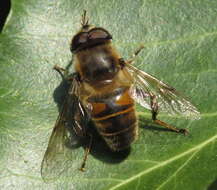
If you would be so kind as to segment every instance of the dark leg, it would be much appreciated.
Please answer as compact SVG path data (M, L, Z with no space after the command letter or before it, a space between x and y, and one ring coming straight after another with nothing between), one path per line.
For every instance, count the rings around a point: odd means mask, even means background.
M133 63L134 62L136 57L141 51L144 47L142 44L133 54L133 55L130 59L126 61L122 58L119 59L119 63L121 67L122 70L127 62L128 65L129 64Z
M61 76L63 80L67 80L70 81L74 79L74 76L78 82L81 82L80 77L78 73L69 74L69 68L71 67L72 63L71 61L66 67L65 69L57 65L56 65L52 68L57 71Z
M81 167L79 170L83 172L84 170L85 172L85 167L87 159L88 156L91 148L93 138L92 135L89 135L90 138L89 143L85 150L85 153Z
M155 123L164 127L170 130L178 133L183 133L181 134L187 135L188 133L189 132L185 129L179 129L166 123L162 121L157 119L158 109L157 99L155 95L151 95L151 101L152 115L152 119L154 122Z
M56 65L52 68L55 70L61 75L62 79L66 79L68 75L68 71L67 70L63 68L58 66L59 65Z
M128 61L127 62L127 63L131 63L134 62L134 61L136 57L141 51L144 47L142 44L134 53L130 60Z

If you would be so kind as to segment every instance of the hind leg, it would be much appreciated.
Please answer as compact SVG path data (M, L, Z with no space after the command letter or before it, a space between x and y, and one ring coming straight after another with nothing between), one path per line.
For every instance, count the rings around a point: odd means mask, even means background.
M187 135L188 133L189 132L185 129L180 129L173 126L158 119L157 120L158 111L158 107L159 109L156 96L152 95L150 96L151 98L151 103L152 115L152 119L154 122L155 123L164 127L170 130L178 133L183 133L181 134Z

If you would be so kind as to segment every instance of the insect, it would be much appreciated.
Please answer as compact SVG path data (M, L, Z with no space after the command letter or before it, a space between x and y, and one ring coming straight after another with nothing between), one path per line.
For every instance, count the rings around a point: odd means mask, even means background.
M84 170L88 154L93 140L92 136L88 132L87 125L90 120L93 122L96 129L111 150L117 152L127 148L135 141L138 135L138 126L135 108L135 102L139 103L143 107L151 111L153 122L178 133L188 134L186 129L179 129L169 124L158 119L157 116L159 112L166 112L170 114L179 114L188 118L195 119L200 119L200 114L195 107L178 92L173 88L145 72L138 69L133 65L135 58L143 47L138 49L130 60L124 60L113 47L111 34L103 28L91 26L88 21L85 10L81 22L81 29L73 38L71 44L71 51L74 55L75 71L72 75L65 76L70 83L70 87L66 98L50 138L49 144L43 160L41 172L43 178L51 177L55 177L61 173L66 165L65 157L68 153L69 149L64 145L66 140L71 138L70 135L72 130L80 137L88 137L89 141L80 170ZM57 66L54 68L63 75L64 69ZM68 119L71 119L71 127L67 123Z

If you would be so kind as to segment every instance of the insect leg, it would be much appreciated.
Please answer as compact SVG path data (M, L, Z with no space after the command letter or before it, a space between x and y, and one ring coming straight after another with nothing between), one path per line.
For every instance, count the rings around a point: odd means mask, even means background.
M121 67L122 70L127 62L127 64L130 64L134 62L136 57L141 51L144 47L142 44L137 50L136 48L136 50L133 54L133 55L130 59L126 61L122 58L119 59L119 63Z
M91 134L87 135L90 137L88 146L86 147L85 152L85 153L81 167L79 170L81 171L85 171L85 167L87 159L88 156L90 151L93 139L92 135Z
M138 49L136 49L129 61L126 62L130 63L134 62L136 57L141 51L144 47L142 44Z
M61 67L57 65L56 65L52 68L55 70L60 74L63 79L66 79L68 75L68 70Z
M189 132L185 129L179 129L166 123L162 121L157 119L158 109L159 107L158 106L157 99L155 95L151 94L150 97L151 97L151 101L152 115L152 119L154 122L155 123L164 127L170 130L174 131L178 133L183 133L185 135L189 134L187 133Z

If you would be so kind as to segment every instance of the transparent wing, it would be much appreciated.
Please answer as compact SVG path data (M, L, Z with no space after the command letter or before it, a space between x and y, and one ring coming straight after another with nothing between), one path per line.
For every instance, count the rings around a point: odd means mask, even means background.
M155 96L156 96L160 112L165 112L169 114L175 115L178 114L183 116L189 119L200 119L200 114L195 106L194 106L185 98L178 92L172 87L171 87L159 80L143 71L140 70L130 64L126 64L126 66L129 72L133 75L134 81L133 87L132 90L132 95L139 104L147 109L151 109L151 105L150 96L154 95Z
M72 140L72 130L75 130L76 134L85 135L85 130L84 125L87 119L85 111L82 106L77 97L79 96L78 82L74 79L69 89L68 97L66 99L64 103L61 111L58 117L50 138L49 143L42 162L41 169L41 175L45 182L48 182L54 180L63 172L72 165L71 159L72 160L73 151L65 145Z

